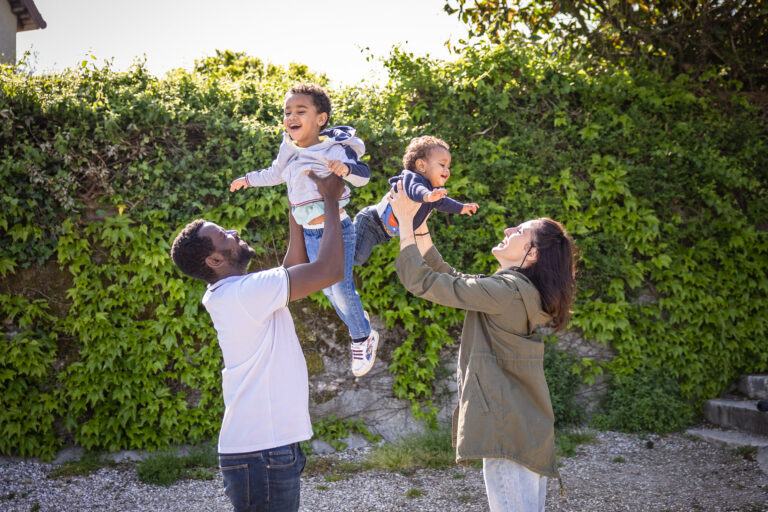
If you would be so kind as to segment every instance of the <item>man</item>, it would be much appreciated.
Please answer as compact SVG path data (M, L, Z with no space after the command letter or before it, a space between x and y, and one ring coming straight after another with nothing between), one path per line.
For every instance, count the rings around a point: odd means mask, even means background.
M290 231L289 247L282 266L247 274L247 265L256 252L233 230L226 230L211 222L199 219L189 223L173 241L171 257L181 272L209 283L202 302L211 316L223 355L225 367L221 375L225 410L220 433L218 449L226 492L236 511L297 511L300 499L300 476L306 460L298 442L311 438L312 430L308 407L308 371L287 304L327 287L344 278L344 251L339 213L338 200L343 190L343 181L334 174L321 179L310 173L324 199L325 223L317 260L309 264L306 254L302 229L289 213Z

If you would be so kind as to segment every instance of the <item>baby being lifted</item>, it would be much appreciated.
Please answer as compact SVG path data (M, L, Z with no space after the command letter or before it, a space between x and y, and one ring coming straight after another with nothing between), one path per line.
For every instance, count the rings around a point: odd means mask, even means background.
M389 183L393 186L399 181L403 181L403 188L409 198L422 204L414 217L414 229L421 225L433 208L446 213L473 215L479 206L475 203L461 203L449 197L444 187L450 175L451 154L447 143L435 136L422 136L411 139L403 158L404 169L400 174L389 179ZM386 196L377 204L366 207L356 215L354 221L356 236L356 243L354 265L361 265L367 261L374 246L388 241L399 234L399 226Z

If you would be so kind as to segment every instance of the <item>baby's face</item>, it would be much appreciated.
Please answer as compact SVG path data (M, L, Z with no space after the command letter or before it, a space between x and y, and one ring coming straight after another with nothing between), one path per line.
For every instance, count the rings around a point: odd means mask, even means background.
M432 186L436 188L444 187L450 175L450 171L451 155L449 151L441 147L431 149L426 159L421 159L417 160L417 170L428 179Z
M311 96L306 94L290 94L286 99L284 106L284 126L293 141L300 147L308 147L318 142L318 135L321 128L325 123L327 119L327 114L318 112Z

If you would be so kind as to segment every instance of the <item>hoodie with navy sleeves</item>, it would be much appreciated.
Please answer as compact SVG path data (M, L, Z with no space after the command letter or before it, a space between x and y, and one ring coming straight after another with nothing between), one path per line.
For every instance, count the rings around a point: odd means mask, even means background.
M327 167L328 160L340 160L348 166L351 172L343 179L352 186L359 187L366 185L370 179L370 171L367 165L360 160L365 151L364 143L356 134L355 129L349 126L337 126L320 131L318 144L304 148L297 146L285 133L277 156L270 167L247 173L245 177L248 187L279 185L284 182L287 187L288 197L294 217L299 224L305 224L322 214L323 199L318 190L316 184L306 175L305 170L314 171L320 178L332 172ZM346 185L339 202L341 208L349 202L350 191Z

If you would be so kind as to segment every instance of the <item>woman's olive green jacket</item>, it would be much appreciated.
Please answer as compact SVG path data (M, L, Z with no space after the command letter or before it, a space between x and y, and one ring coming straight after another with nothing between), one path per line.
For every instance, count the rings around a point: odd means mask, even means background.
M460 274L449 266L434 247L430 248L423 259L415 244L401 250L396 262L397 273L405 288L415 295L442 305L466 310L460 345L457 379L458 389L458 403L453 416L453 443L456 448L458 462L482 458L505 458L515 461L544 476L557 477L554 440L554 417L543 369L544 344L534 332L534 328L549 321L551 317L542 310L539 292L526 277L516 271L506 270L488 276Z

